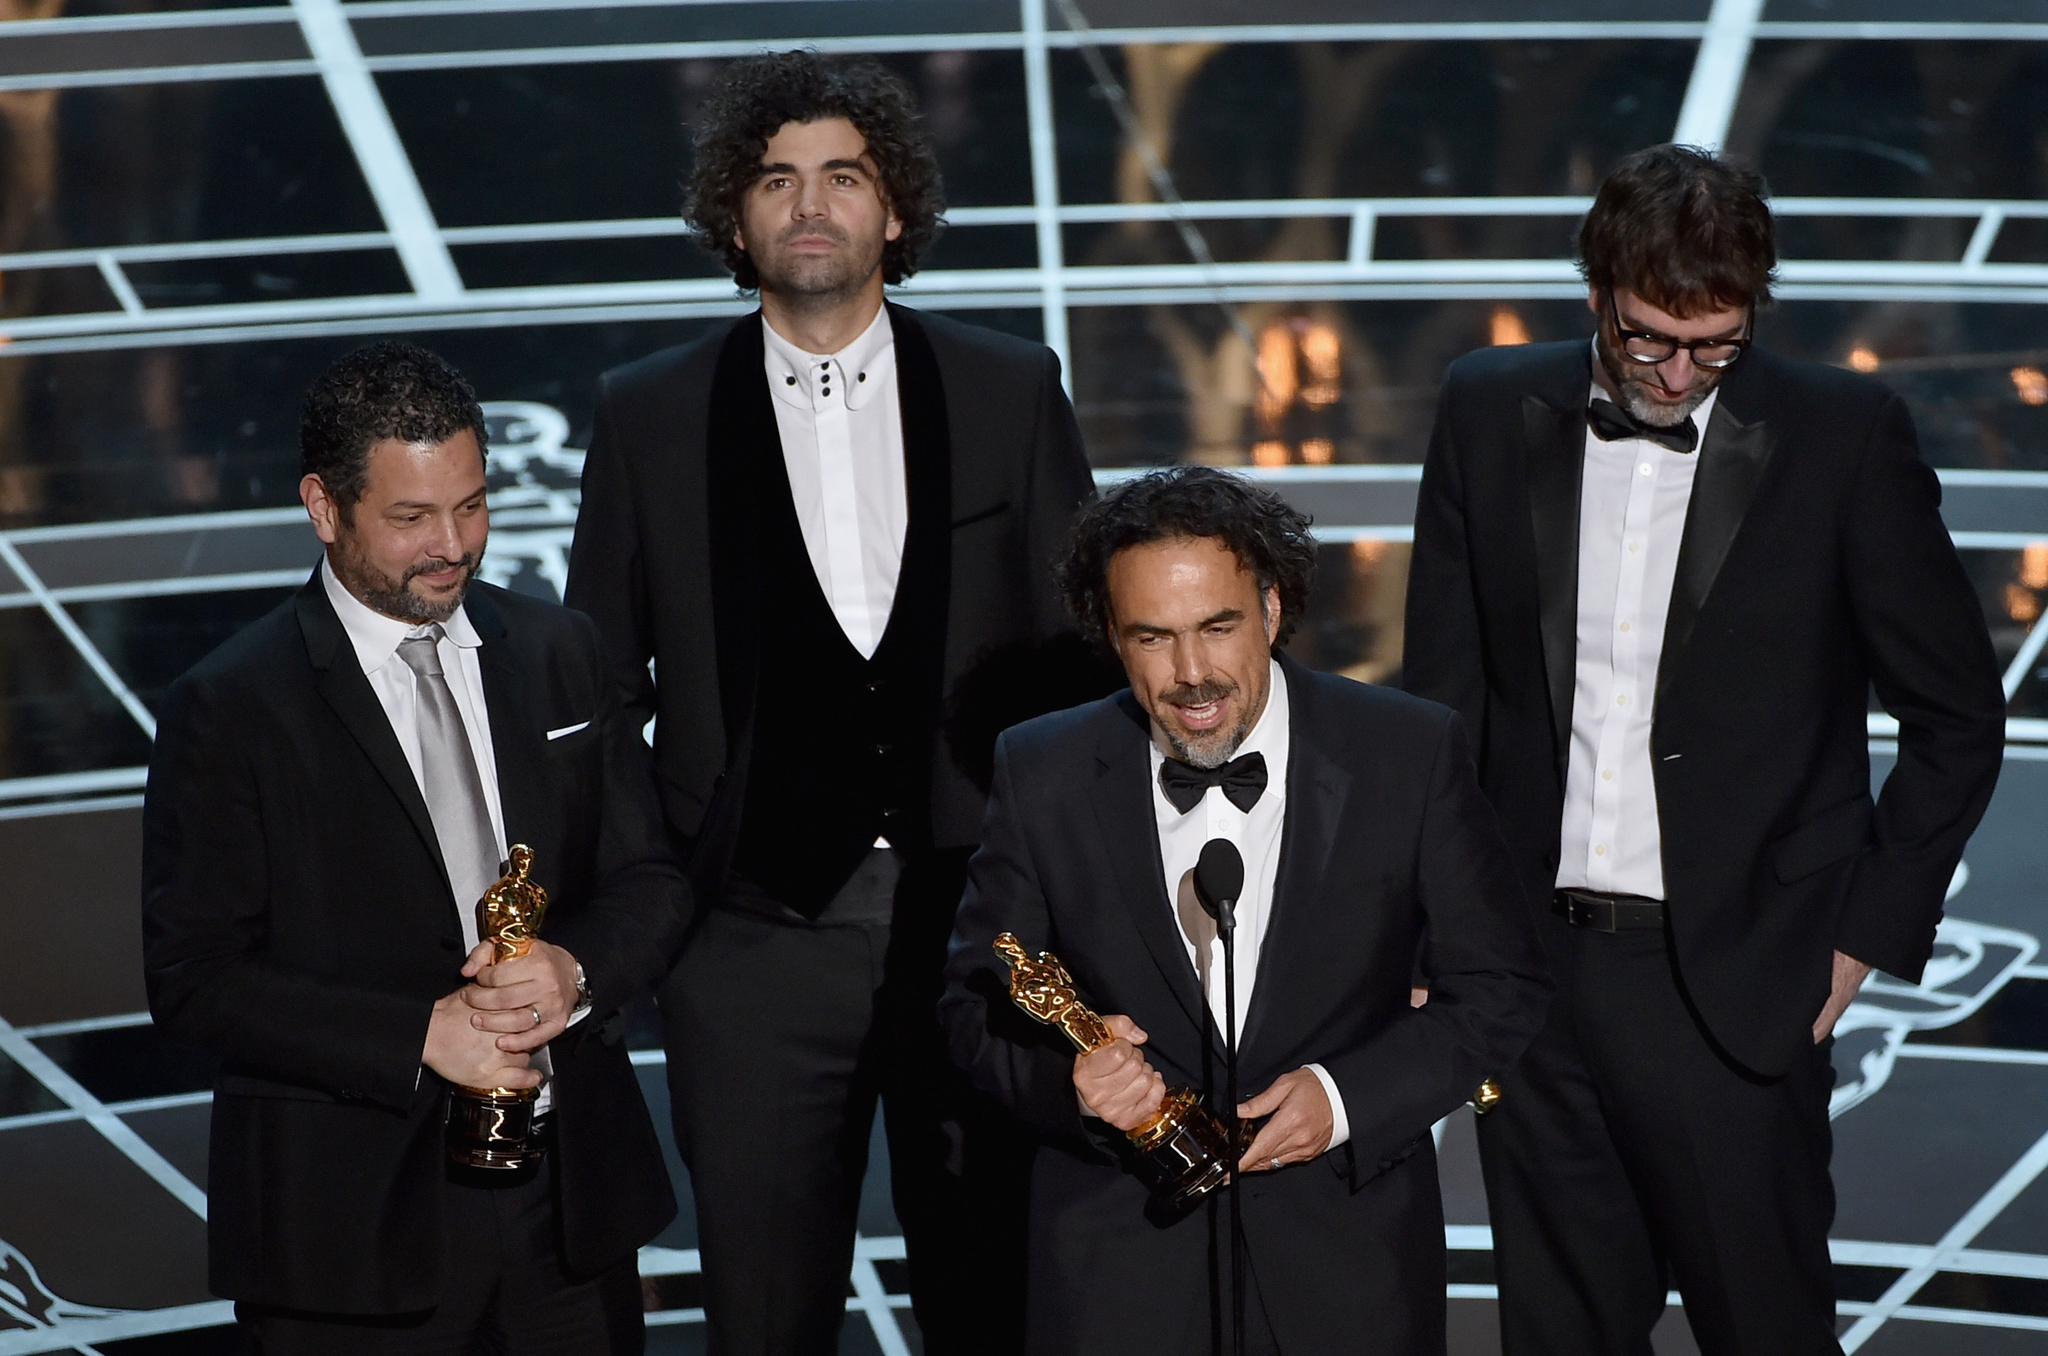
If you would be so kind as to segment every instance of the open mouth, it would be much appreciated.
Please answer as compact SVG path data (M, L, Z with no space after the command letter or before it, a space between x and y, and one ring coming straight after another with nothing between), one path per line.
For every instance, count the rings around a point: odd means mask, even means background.
M1224 701L1219 698L1196 704L1173 704L1178 720L1189 730L1205 730L1213 728L1221 721L1224 710Z

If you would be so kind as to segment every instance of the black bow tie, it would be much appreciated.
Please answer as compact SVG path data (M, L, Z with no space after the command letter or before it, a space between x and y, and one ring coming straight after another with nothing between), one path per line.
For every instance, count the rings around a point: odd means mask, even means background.
M1645 423L1610 401L1594 398L1587 408L1587 420L1595 435L1603 441L1614 441L1634 438L1652 441L1680 453L1693 453L1698 441L1697 427L1690 415L1678 425L1658 426Z
M1192 811L1210 787L1221 787L1227 799L1242 812L1248 813L1260 798L1268 783L1268 770L1262 753L1254 752L1236 758L1216 768L1204 769L1170 758L1164 760L1159 771L1163 793L1182 815Z

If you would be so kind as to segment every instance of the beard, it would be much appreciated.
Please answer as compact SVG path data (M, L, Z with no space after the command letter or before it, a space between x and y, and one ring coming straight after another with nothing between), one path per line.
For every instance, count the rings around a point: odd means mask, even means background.
M880 267L884 242L879 232L873 240L856 241L849 232L831 222L812 225L793 225L779 235L774 246L753 260L763 288L799 309L828 307L859 292ZM822 235L840 247L829 255L787 253L779 247L803 235Z
M1655 427L1676 427L1689 418L1714 390L1724 373L1695 366L1693 382L1684 399L1676 404L1663 402L1650 395L1647 388L1654 383L1648 378L1629 376L1630 371L1645 372L1652 370L1651 365L1633 363L1609 344L1603 327L1596 339L1597 353L1622 408L1642 423Z
M1252 711L1247 707L1234 727L1209 732L1192 741L1165 722L1159 722L1159 728L1175 758L1196 768L1213 769L1229 761L1249 735L1254 722ZM1236 685L1212 680L1201 684L1177 686L1160 695L1159 701L1167 705L1197 705L1225 699L1239 690Z
M409 566L401 576L395 578L382 572L359 551L347 530L341 532L333 565L337 577L352 594L376 611L388 616L417 624L447 621L461 606L480 565L481 552L472 552L455 562L434 558ZM447 568L452 563L464 568L460 584L444 601L431 601L411 591L410 584L419 575Z

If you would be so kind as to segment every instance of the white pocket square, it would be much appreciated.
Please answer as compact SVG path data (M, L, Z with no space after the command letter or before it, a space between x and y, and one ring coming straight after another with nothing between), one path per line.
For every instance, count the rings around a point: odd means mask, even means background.
M592 721L587 720L575 724L547 731L546 735L547 741L553 741L578 732L589 727Z

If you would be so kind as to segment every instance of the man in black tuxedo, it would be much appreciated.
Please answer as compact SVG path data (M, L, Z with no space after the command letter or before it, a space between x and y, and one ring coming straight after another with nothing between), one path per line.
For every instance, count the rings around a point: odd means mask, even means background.
M1777 356L1748 343L1777 257L1760 178L1688 147L1660 146L1630 156L1604 184L1579 236L1596 339L1475 352L1449 370L1421 487L1406 621L1406 685L1460 710L1479 737L1479 770L1543 920L1559 997L1547 1027L1503 1081L1505 1097L1478 1128L1492 1215L1505 1352L1644 1356L1673 1281L1704 1353L1837 1351L1829 1253L1831 1029L1872 966L1917 979L1960 854L2000 769L2004 701L1981 610L1938 515L1939 491L1900 399L1873 379ZM1898 761L1873 807L1865 716L1871 689L1900 722Z
M938 169L904 84L875 64L794 52L738 63L698 121L690 213L701 238L761 300L760 311L604 377L566 592L609 640L628 707L653 723L657 788L704 908L662 1001L674 1124L696 1202L712 1351L722 1354L836 1351L870 1128L879 1094L887 1124L896 1211L906 1233L912 1297L927 1353L998 1353L1014 1342L1021 1306L1024 1134L949 1065L934 1019L945 945L984 796L962 769L978 752L940 739L941 710L1008 685L1003 668L1027 674L1066 627L1049 570L1070 515L1093 489L1055 357L1044 347L884 303L883 286L909 276L938 228ZM1001 728L984 712L963 712L962 727Z
M473 581L487 538L483 416L466 382L438 357L404 344L381 344L344 357L310 389L302 431L304 502L328 553L306 587L173 684L162 712L144 809L143 918L151 1014L168 1035L218 1055L209 1174L210 1279L262 1353L638 1353L644 1346L635 1252L675 1214L657 1137L620 1038L617 1009L660 977L681 940L686 889L652 797L640 720L620 707L591 622L577 613ZM534 1088L539 1165L505 1172L450 1168L442 1132L452 1086ZM478 938L476 907L515 842L530 845L550 905L530 954L497 964Z
M1246 863L1235 948L1241 1116L1263 1121L1242 1159L1247 1351L1441 1353L1445 1345L1445 1246L1431 1127L1515 1055L1541 1022L1547 999L1539 943L1503 840L1475 780L1461 721L1443 707L1303 668L1277 652L1300 618L1315 558L1305 519L1272 495L1222 471L1186 467L1151 474L1114 490L1082 515L1062 578L1076 617L1123 660L1129 691L1015 727L1001 737L989 814L953 935L942 1014L957 1059L1041 1135L1031 1178L1029 1351L1044 1353L1210 1352L1228 1307L1224 1193L1178 1221L1154 1222L1124 1134L1150 1120L1169 1084L1195 1087L1225 1120L1223 944L1193 894L1192 867L1209 839L1228 839ZM1057 954L1119 1039L1084 1056L1013 1008L992 939L1003 931ZM1410 1007L1416 965L1433 988L1425 1006Z

